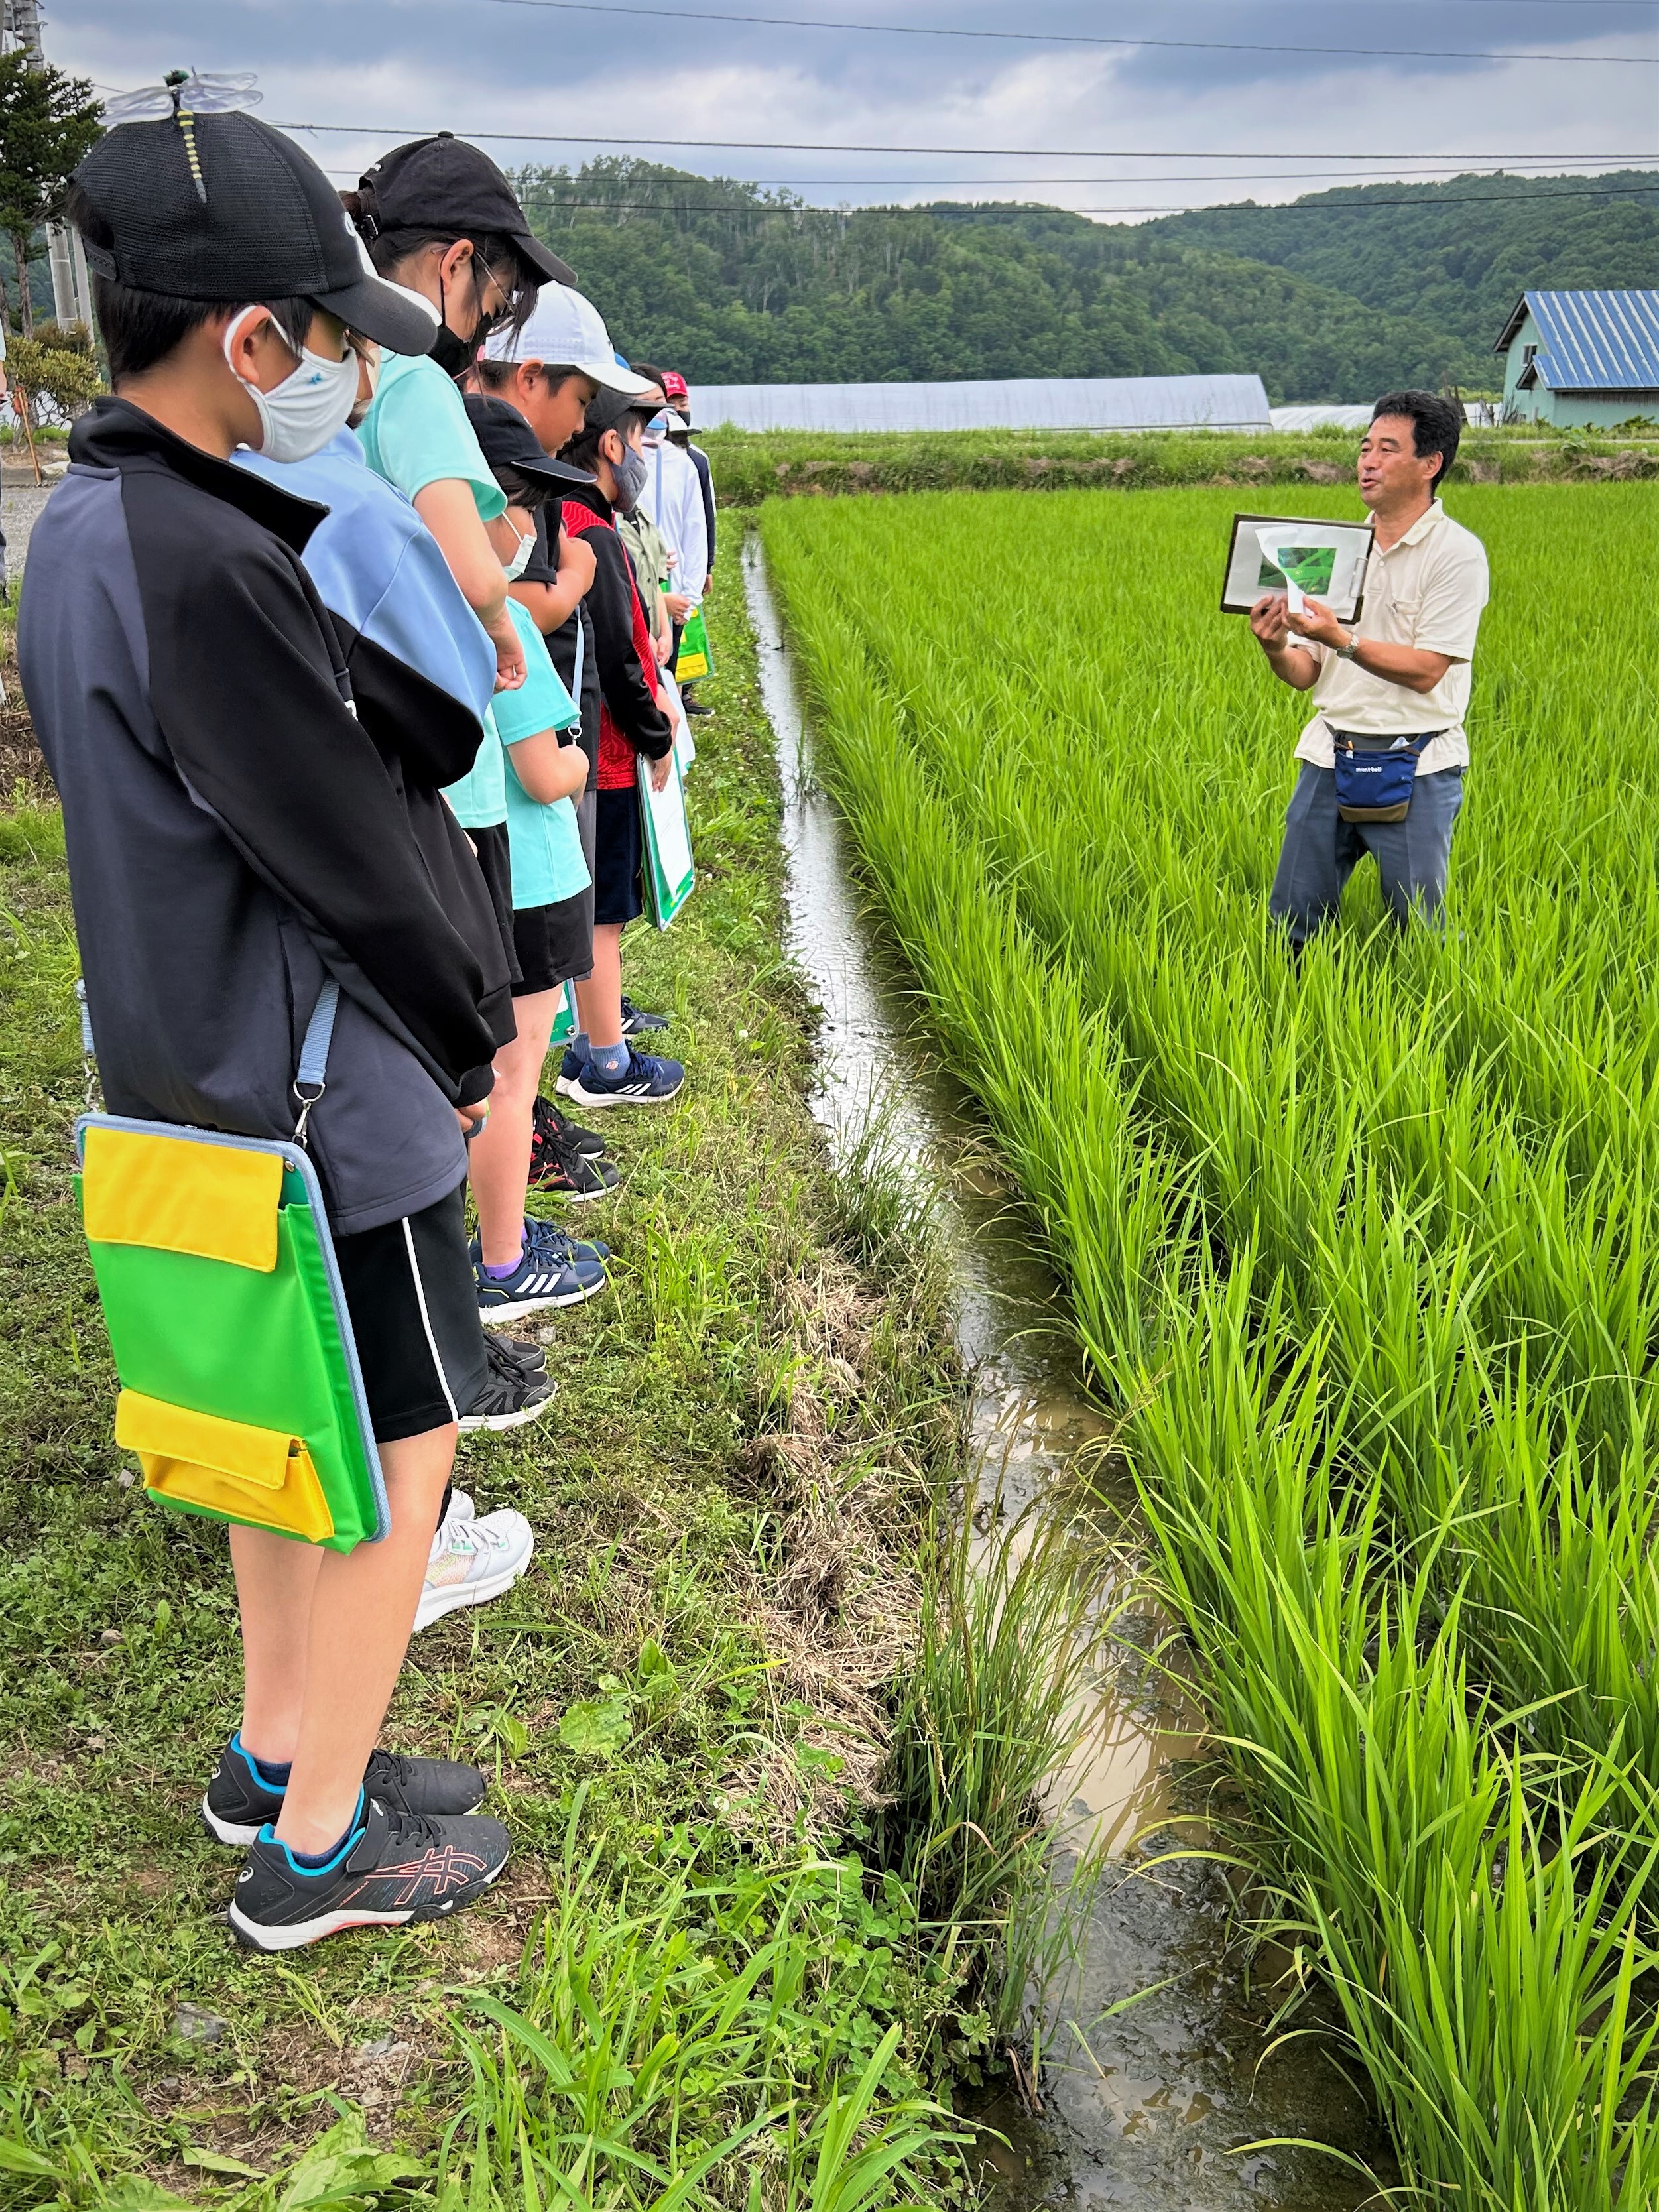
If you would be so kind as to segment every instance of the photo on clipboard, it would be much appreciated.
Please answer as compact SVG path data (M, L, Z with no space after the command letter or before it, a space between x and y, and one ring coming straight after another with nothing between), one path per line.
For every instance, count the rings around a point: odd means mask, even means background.
M1293 612L1301 612L1305 597L1316 598L1345 624L1358 618L1363 606L1367 566L1372 544L1372 526L1316 518L1235 514L1220 605L1222 612L1246 614L1260 598L1272 592L1285 592Z
M659 793L651 787L651 763L641 756L635 765L641 810L647 899L656 928L666 929L694 887L695 873L684 804L683 777L678 760L671 758L670 777Z

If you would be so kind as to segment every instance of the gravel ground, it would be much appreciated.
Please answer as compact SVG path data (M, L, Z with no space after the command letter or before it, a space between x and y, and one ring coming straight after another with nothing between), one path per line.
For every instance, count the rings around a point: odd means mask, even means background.
M14 586L21 571L30 530L43 511L52 486L37 487L31 482L21 484L7 481L0 483L0 529L3 529L6 544L5 567L9 580Z

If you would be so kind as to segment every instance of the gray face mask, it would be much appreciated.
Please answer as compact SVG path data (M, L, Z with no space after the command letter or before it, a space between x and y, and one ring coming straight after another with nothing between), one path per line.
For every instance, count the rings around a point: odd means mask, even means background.
M643 457L625 445L621 460L612 465L617 486L617 507L625 514L631 514L645 490L648 479L647 467Z

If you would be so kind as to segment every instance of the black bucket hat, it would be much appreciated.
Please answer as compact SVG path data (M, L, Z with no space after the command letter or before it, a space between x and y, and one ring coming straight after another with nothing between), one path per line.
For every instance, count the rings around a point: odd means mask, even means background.
M360 183L373 195L373 220L379 231L424 228L465 235L493 234L509 238L534 287L549 281L574 285L575 273L536 237L506 176L489 156L469 143L444 131L392 149L366 171Z
M499 397L470 393L465 395L465 406L486 461L494 472L507 469L532 482L546 483L553 490L585 490L595 488L596 477L547 455L525 416Z
M110 233L110 245L83 240L88 265L95 274L140 290L191 301L232 302L301 297L337 316L352 331L396 353L424 355L439 327L436 312L422 297L375 274L330 181L306 152L285 135L243 111L115 125L79 164L75 179Z

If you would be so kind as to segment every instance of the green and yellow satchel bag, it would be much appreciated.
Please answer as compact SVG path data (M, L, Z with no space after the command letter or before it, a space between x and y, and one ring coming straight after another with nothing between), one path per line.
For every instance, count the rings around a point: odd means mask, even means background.
M294 1142L268 1141L89 1111L75 1125L82 1218L120 1383L115 1420L116 1443L137 1455L148 1495L165 1505L346 1552L387 1534L388 1510L350 1324L317 1173L305 1149L306 1121L323 1091L339 986L327 981L307 1030L294 1089L299 1109Z

